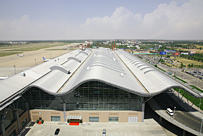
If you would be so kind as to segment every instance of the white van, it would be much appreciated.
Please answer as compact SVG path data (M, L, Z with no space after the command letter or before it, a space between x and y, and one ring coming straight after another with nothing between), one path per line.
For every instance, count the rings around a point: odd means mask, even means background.
M167 108L166 112L171 116L175 115L174 114L173 111L169 108Z

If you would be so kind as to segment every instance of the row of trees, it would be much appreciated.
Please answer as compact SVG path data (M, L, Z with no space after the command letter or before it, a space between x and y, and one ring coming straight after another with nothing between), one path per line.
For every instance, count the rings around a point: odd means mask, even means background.
M182 63L181 62L180 68L185 68L183 67L192 68L203 68L203 65L195 65L192 63L193 64L188 64L187 66Z
M182 54L179 56L190 60L194 60L198 61L203 62L203 53L199 54L201 53L197 53L192 55L186 55Z

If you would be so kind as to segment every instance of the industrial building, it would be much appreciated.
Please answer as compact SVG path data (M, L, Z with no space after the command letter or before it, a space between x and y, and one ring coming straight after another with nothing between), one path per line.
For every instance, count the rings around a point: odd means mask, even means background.
M72 123L95 122L142 122L144 119L145 102L149 100L152 97L174 87L182 88L191 94L196 97L202 97L202 94L192 91L180 83L175 81L169 77L160 72L155 68L144 62L135 56L122 50L113 50L105 48L91 49L83 50L76 50L56 58L18 74L15 75L5 80L0 81L0 134L4 136L18 134L30 120L35 121L40 119L46 121L54 121Z

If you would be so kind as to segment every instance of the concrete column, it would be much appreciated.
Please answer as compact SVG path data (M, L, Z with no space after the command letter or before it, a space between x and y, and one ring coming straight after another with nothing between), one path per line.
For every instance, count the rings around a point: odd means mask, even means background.
M30 103L26 102L26 109L28 112L28 123L30 121L30 117L29 108L29 104Z
M162 117L160 115L159 120L160 125L162 122Z
M144 122L144 117L145 107L145 103L143 101L142 106L142 122Z
M64 122L66 122L66 103L63 103L64 116Z
M21 130L20 123L19 114L19 113L16 109L14 112L14 116L17 121L18 130L18 134Z
M185 130L183 130L183 135L181 136L185 136Z
M2 136L6 136L5 128L2 120L0 123L0 131L2 134Z

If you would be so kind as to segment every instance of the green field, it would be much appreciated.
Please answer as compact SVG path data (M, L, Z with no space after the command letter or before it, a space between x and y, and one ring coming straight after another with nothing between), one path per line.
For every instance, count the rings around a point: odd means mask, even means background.
M194 103L194 106L195 104L198 108L199 106L202 111L203 109L203 105L201 104L200 106L200 102L203 102L203 99L197 99L188 93L183 90L178 88L174 88L174 90L177 90L175 91L180 92L181 95L184 95L185 99L186 98L193 103ZM179 90L179 91L178 91L178 90Z
M24 44L14 45L0 46L0 50L7 51L33 51L41 49L50 48L50 47L63 46L66 44L62 43L36 43L38 44L34 43L29 43L31 44Z
M187 83L187 82L175 76L172 76L179 80L185 83Z
M199 65L203 65L203 62L200 62L195 60L191 60L180 57L176 57L176 61L177 60L176 62L178 63L177 61L178 61L184 63L182 64L187 66L188 64ZM170 57L171 59L175 59L174 57ZM168 64L171 66L172 66L171 64L167 63ZM179 66L180 66L180 65L179 64ZM175 66L173 66L173 67L174 67Z
M9 52L5 51L7 52L3 51L5 52L0 52L0 57L7 56L15 54L19 54L23 52Z
M0 57L7 56L15 54L20 54L24 52L25 51L33 51L47 48L59 46L63 46L66 44L61 42L55 43L51 43L51 42L49 43L34 43L24 44L8 45L0 45ZM63 50L61 49L52 49L55 50ZM51 48L50 50L52 50Z

